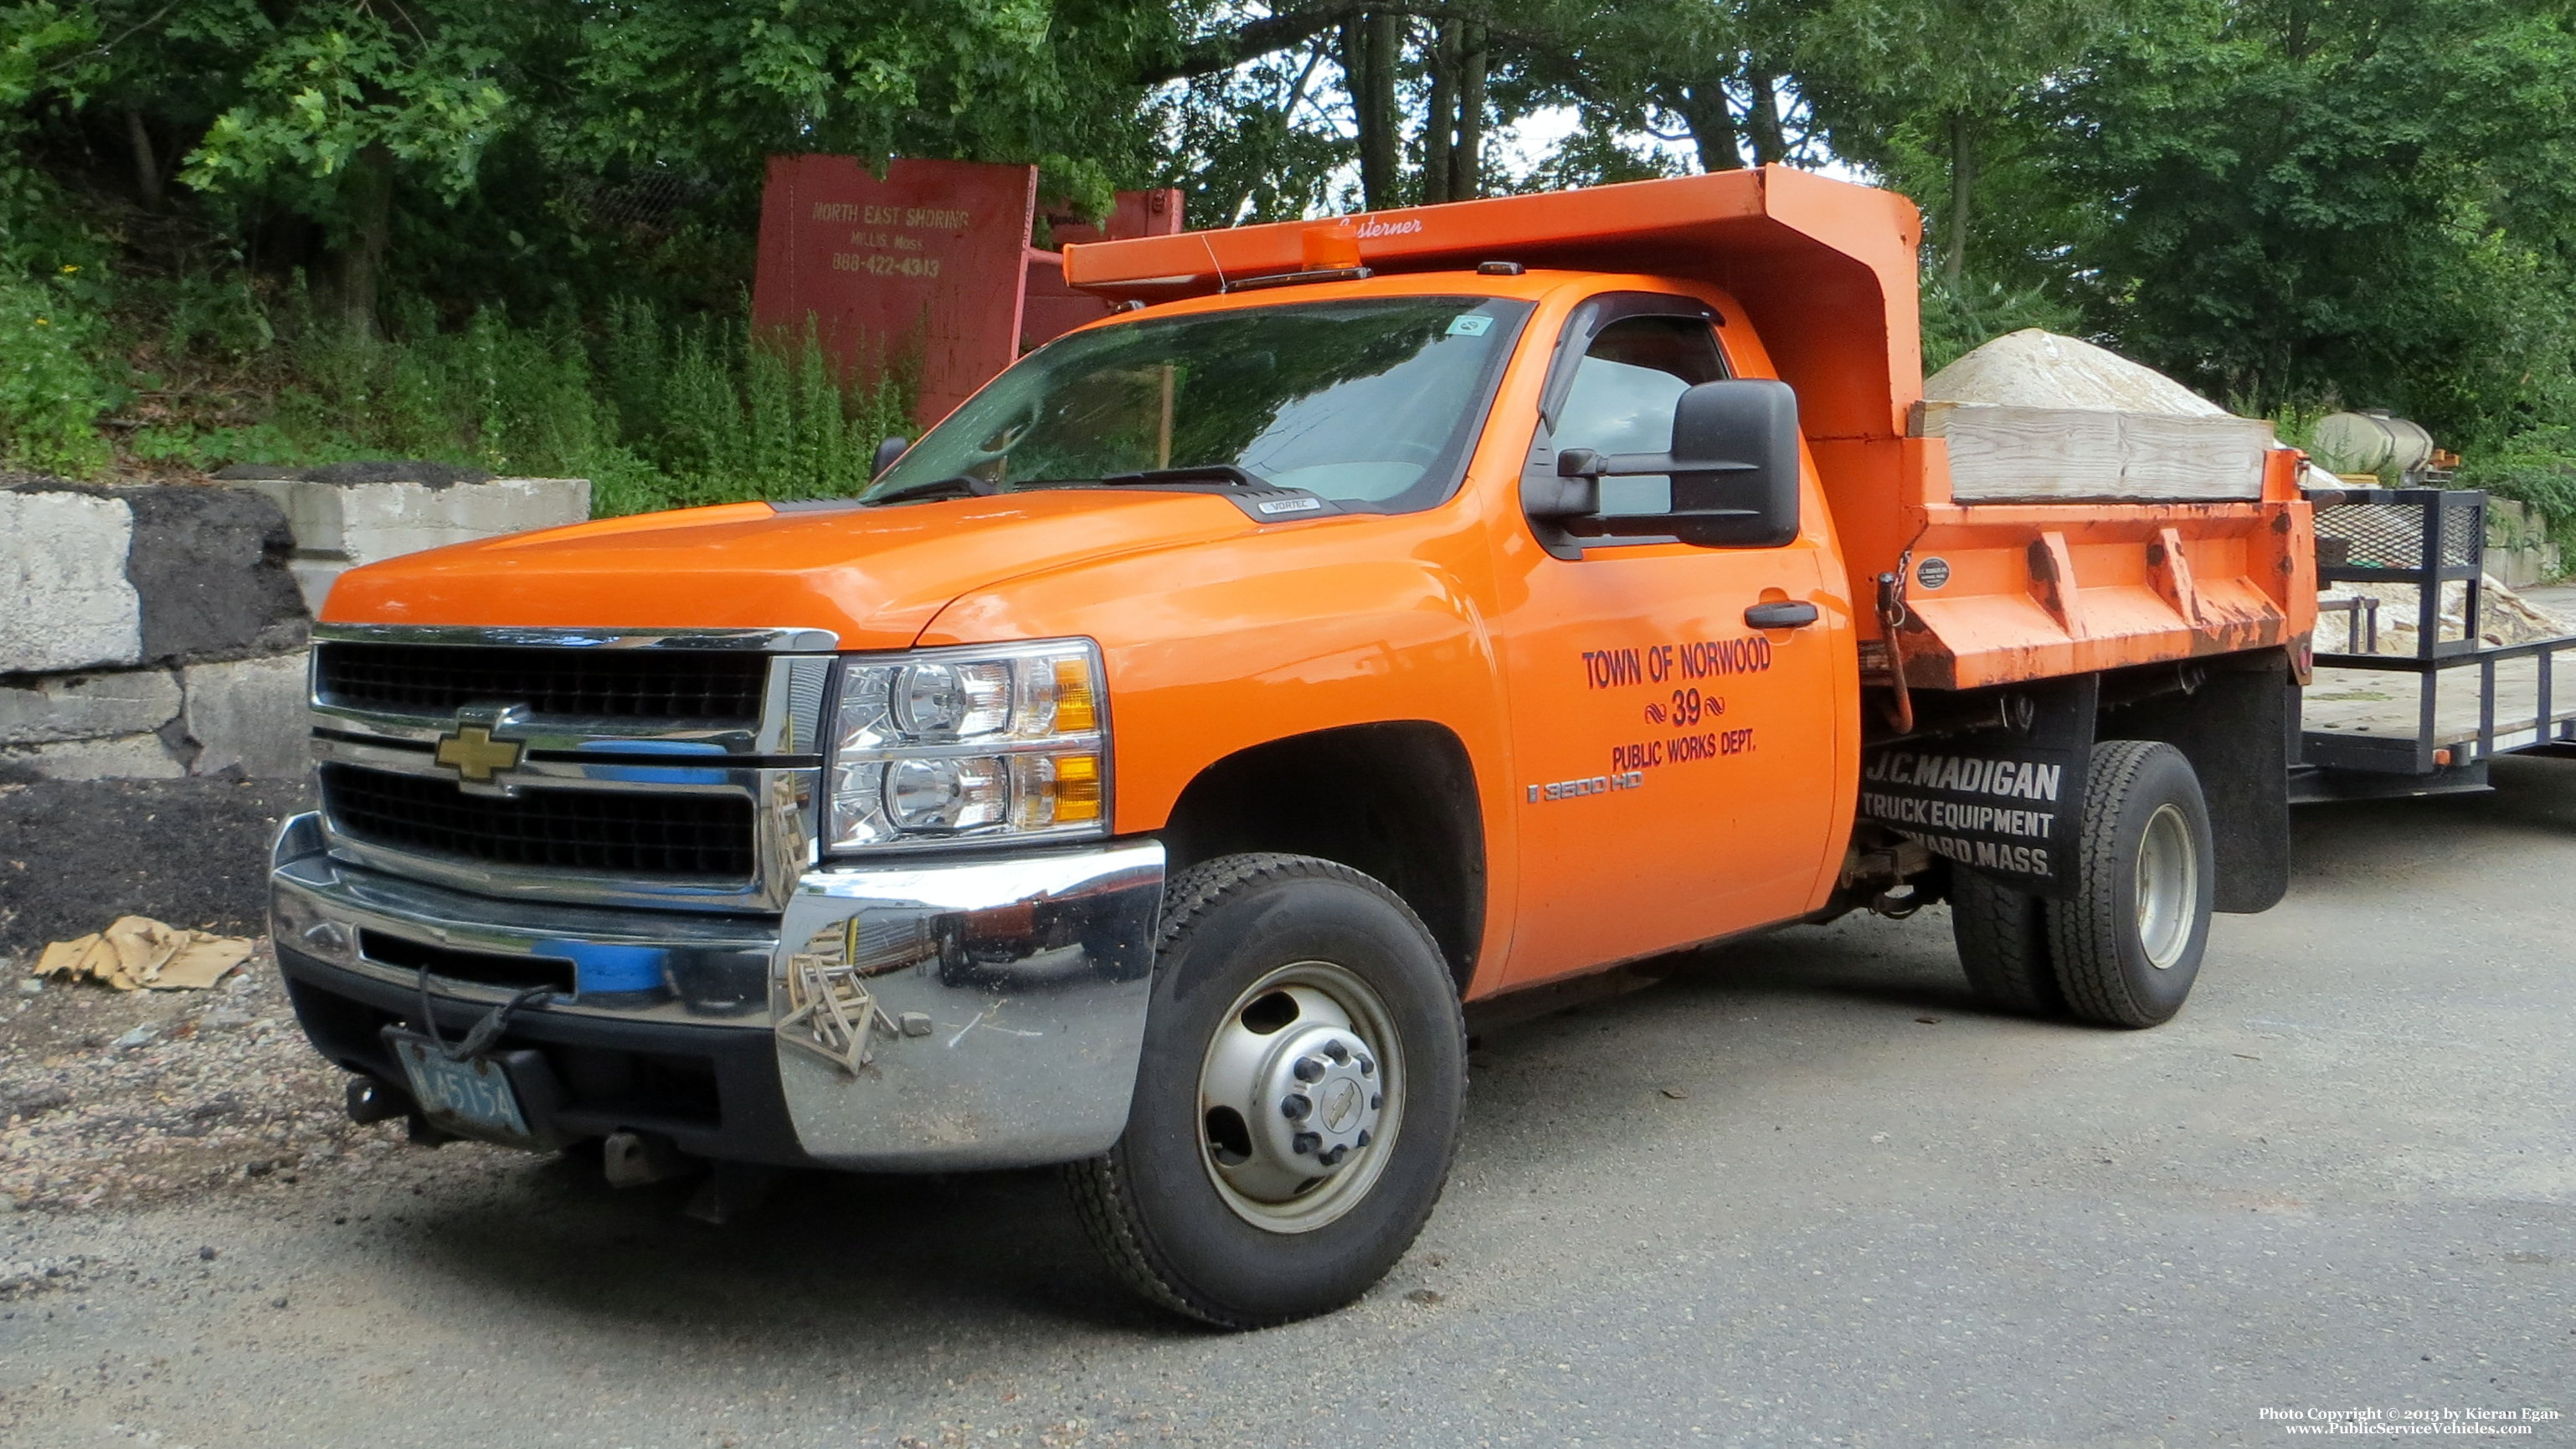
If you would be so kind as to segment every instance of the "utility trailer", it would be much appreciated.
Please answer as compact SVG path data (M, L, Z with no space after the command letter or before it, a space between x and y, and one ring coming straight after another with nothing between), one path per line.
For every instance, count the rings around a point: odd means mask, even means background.
M2360 595L2323 606L2317 627L2314 679L2303 698L2299 750L2289 779L2292 803L2442 794L2487 789L2489 762L2505 753L2576 757L2576 633L2501 645L2484 641L2486 494L2471 489L2312 489L2320 584L2396 585L2413 591L2412 610L2382 609L2374 596ZM2412 649L2383 652L2381 642L2411 631Z

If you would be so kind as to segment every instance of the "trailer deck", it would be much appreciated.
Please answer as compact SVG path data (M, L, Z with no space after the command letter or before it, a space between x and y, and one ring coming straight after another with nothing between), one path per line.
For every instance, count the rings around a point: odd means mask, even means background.
M2475 679L2458 678L2458 669L2423 675L2357 668L2319 667L2304 699L2304 732L2332 736L2330 748L2371 747L2382 741L2402 746L2410 757L2420 741L2458 754L2461 747L2475 744L2479 755L2511 752L2542 744L2576 744L2576 635L2521 648L2532 652L2501 658L2486 655ZM2540 704L2544 669L2551 674L2548 706ZM2432 686L2432 718L2425 718L2424 701L2428 681Z

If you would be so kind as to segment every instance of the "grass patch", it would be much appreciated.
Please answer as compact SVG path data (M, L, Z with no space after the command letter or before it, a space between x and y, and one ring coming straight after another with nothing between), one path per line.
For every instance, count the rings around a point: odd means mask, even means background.
M915 369L898 364L873 377L844 379L811 328L785 337L757 332L745 317L673 316L644 299L618 299L592 320L562 310L527 323L486 307L444 328L423 303L406 307L382 335L316 312L300 288L266 299L245 284L219 285L200 279L128 286L114 323L33 281L0 284L0 457L14 465L77 476L210 472L240 463L297 467L360 459L407 458L478 467L503 475L588 477L597 516L742 500L845 496L866 486L876 442L910 427ZM117 354L96 345L110 332L139 339Z

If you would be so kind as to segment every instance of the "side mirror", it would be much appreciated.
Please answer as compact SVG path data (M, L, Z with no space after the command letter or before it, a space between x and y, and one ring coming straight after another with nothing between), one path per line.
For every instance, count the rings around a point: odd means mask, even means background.
M872 462L870 478L881 476L909 450L910 440L900 436L888 436L876 448Z
M1765 379L1729 379L1692 386L1677 400L1670 453L1602 455L1573 448L1559 454L1560 477L1586 480L1596 497L1599 477L1662 475L1671 478L1671 505L1666 512L1568 517L1565 530L1572 536L1648 537L1671 536L1695 545L1721 547L1776 547L1794 540L1799 526L1799 434L1795 393L1784 383Z

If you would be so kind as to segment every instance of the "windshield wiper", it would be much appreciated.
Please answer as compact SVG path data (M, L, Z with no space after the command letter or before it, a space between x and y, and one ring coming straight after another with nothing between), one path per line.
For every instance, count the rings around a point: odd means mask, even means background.
M1112 486L1170 484L1180 483L1215 484L1244 488L1269 489L1277 486L1245 469L1231 464L1215 463L1143 471L1114 475L1097 480L1101 485Z
M1096 478L1048 478L1024 480L1012 486L1021 491L1044 488L1106 486L1207 485L1234 488L1269 490L1278 486L1239 466L1219 463L1141 471ZM938 498L995 496L1005 491L998 482L968 475L905 484L867 497L862 501L870 505Z
M870 505L946 497L985 497L997 495L1003 491L1000 485L990 480L966 475L958 475L946 478L905 484L868 497L864 501Z

